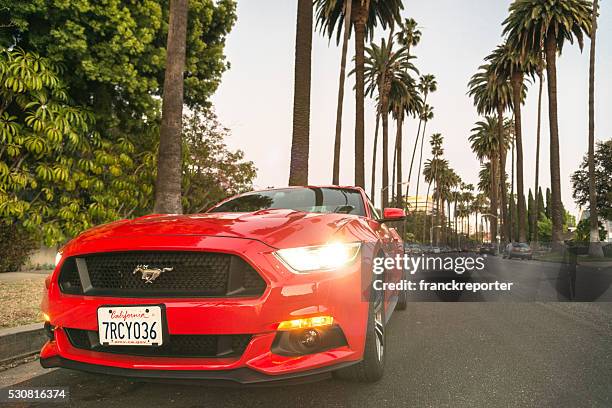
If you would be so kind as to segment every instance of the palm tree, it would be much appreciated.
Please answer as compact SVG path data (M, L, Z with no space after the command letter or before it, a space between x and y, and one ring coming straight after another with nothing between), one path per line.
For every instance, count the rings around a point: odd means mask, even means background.
M595 162L594 154L595 154L595 135L594 121L595 117L594 104L595 61L597 21L598 7L598 0L593 0L592 24L591 31L589 83L589 141L588 160L589 182L589 210L590 230L589 255L601 258L604 256L603 249L600 243L598 227L597 194L596 187Z
M419 165L417 175L416 189L415 198L415 210L417 207L420 178L423 159L423 154L425 133L428 121L432 120L434 116L433 109L430 105L424 104L422 110L420 114L420 121L424 122L424 129L421 138L420 154ZM410 184L411 169L409 173L409 182ZM415 149L418 142L418 139L415 143ZM411 167L412 169L412 160L411 161ZM414 160L414 153L413 158ZM408 190L407 195L408 197Z
M497 135L497 122L495 118L487 116L484 121L480 121L476 123L476 127L472 130L472 134L469 138L472 149L482 164L489 163L480 172L481 183L487 182L487 185L479 184L479 189L489 193L491 206L490 213L497 217L498 180L497 173L497 166L499 162L499 141ZM497 235L497 218L491 225L491 234L493 240Z
M392 93L391 98L392 111L396 120L397 126L393 171L394 179L397 174L397 194L395 201L398 208L406 206L402 202L402 194L403 166L402 162L403 150L403 125L406 115L414 116L418 114L422 107L422 101L415 82L410 76L404 78L407 81L404 88L399 88L403 92L399 93Z
M292 140L289 185L308 185L308 180L309 141L310 119L311 73L312 37L313 15L313 0L298 0L296 40L294 97L293 120L293 136Z
M526 93L524 81L524 75L527 74L532 76L535 71L535 61L533 54L529 54L524 58L520 58L518 52L507 43L504 43L496 48L486 59L491 63L491 67L495 72L499 80L505 81L510 80L512 92L512 105L514 116L514 131L516 150L516 168L517 172L516 176L517 184L518 204L519 242L526 242L527 238L526 229L526 208L524 191L523 172L523 154L521 105L524 103L524 94ZM510 221L507 226L511 229L512 221Z
M382 142L383 166L382 179L383 185L382 200L383 208L389 204L388 193L389 179L388 168L388 116L391 109L391 95L397 100L410 98L408 87L412 80L408 72L417 70L410 61L411 57L406 53L405 46L395 51L393 47L393 41L388 43L382 38L380 46L373 44L365 49L368 56L365 66L366 94L371 95L377 90L382 124Z
M422 34L418 27L418 23L412 18L407 18L401 26L401 30L397 34L398 42L407 49L407 53L410 55L411 48L418 45L421 39Z
M166 64L162 108L162 121L160 129L160 138L154 212L159 213L172 213L179 214L183 212L181 198L182 174L182 121L184 86L184 78L186 51L186 38L188 18L188 0L171 0L170 4Z
M500 138L504 136L503 122L503 114L505 110L512 107L512 94L510 85L508 80L497 75L494 64L489 63L479 67L479 71L473 76L468 84L469 89L468 93L473 99L478 113L485 115L495 113L497 114L497 133ZM498 205L498 198L502 198L499 206L500 214L500 219L504 221L502 235L504 239L508 234L508 223L506 207L507 198L505 189L501 189L501 191L492 190L493 197L491 197L492 213L497 215ZM506 173L505 174L506 160L506 143L500 143L502 149L498 151L495 160L491 160L493 173L499 181L500 186L505 185ZM497 222L500 220L496 220L492 226L495 234L497 234ZM502 193L498 196L498 192Z
M556 65L557 53L561 52L565 41L572 43L576 39L581 50L583 47L584 33L590 34L592 25L592 14L593 10L590 2L586 0L517 0L510 5L510 14L503 23L504 27L503 33L508 35L508 41L519 53L521 60L537 53L543 44L545 52L549 103L550 159L552 203L552 245L558 251L562 245L563 221L560 180L559 137L558 121Z
M429 200L429 194L432 184L438 189L438 176L444 173L448 167L448 162L442 158L444 151L442 146L443 142L443 137L439 132L431 136L430 142L432 158L426 162L423 171L423 175L428 185L428 187L425 204L425 208L427 209ZM439 213L439 200L437 200L437 209L431 213L432 221L432 225L434 225L433 221L434 213Z
M538 104L536 138L536 148L535 171L535 186L534 191L536 194L539 189L539 179L540 157L541 131L541 122L542 100L544 76L543 74L544 66L544 58L542 50L537 54L538 56L536 67L536 73L538 77L539 84L538 99ZM535 211L534 209L531 222L532 239L537 247L538 244L538 215L540 210L538 207L539 203L537 199L534 202Z
M352 0L351 17L350 15L351 25L355 32L355 65L354 70L356 79L355 90L356 113L355 126L355 185L364 187L365 183L365 107L365 46L366 38L372 39L375 29L380 24L384 30L389 26L401 21L400 11L403 10L403 0ZM326 5L325 22L319 22L330 37L335 31L339 37L343 29L345 14L344 0L315 0L321 2L330 3Z
M376 199L376 168L377 156L378 138L380 123L381 114L381 110L380 103L377 103L376 108L376 113L375 134L374 138L372 158L371 179L371 193L370 197L373 203Z
M351 24L352 6L353 0L345 0L344 3L341 17L344 21L341 61L339 84L336 118L333 170L332 185L339 185L340 160L341 144L342 120L344 97L344 93L346 74L346 67L348 47L351 29ZM315 4L317 9L317 26L331 38L334 34L333 27L326 24L329 20L328 16L333 10L337 2L333 1L315 0ZM338 29L337 38L339 42L341 31Z
M423 106L421 111L419 114L419 122L414 147L410 164L408 180L406 188L406 196L408 198L414 159L418 144L421 127L424 120L426 123L433 118L433 113L432 108L427 105L427 98L429 94L435 92L437 89L437 82L434 75L430 74L427 74L420 77L419 84L419 90L423 97ZM422 150L423 142L421 142L421 160L422 162ZM421 161L419 164L419 170L417 174L420 174ZM424 129L422 138L424 138L425 133L425 129ZM417 183L417 191L418 189L418 181Z

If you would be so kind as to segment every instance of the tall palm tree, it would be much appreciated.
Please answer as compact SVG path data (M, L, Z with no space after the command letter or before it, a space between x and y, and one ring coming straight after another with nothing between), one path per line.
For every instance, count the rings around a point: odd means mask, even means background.
M393 170L394 177L397 176L397 194L395 201L398 208L405 206L402 199L403 161L403 125L406 115L413 116L417 115L420 111L423 103L414 79L408 76L406 78L405 88L401 88L402 92L391 94L391 100L392 110L397 124L396 129L396 139Z
M406 197L408 197L414 160L419 141L419 137L422 123L432 119L433 115L432 108L427 105L427 98L429 94L435 92L437 89L437 82L434 75L430 74L420 76L418 87L423 99L423 108L419 115L419 122L416 137L409 169L409 174L406 187ZM423 142L421 142L421 161L422 159L422 150ZM421 162L419 165L419 170L417 174L420 174ZM424 138L425 132L424 129L422 138ZM427 107L429 111L425 111ZM417 188L418 190L418 183Z
M471 144L471 148L481 163L489 162L487 175L488 183L487 190L490 194L491 200L491 206L490 213L497 217L497 208L496 206L497 194L500 188L499 178L497 174L498 168L500 151L507 149L508 138L502 136L501 139L498 135L499 130L498 119L492 116L487 116L481 121L477 122L468 139ZM497 229L497 222L493 220L492 225L492 239L496 239ZM503 184L505 187L505 175L504 173ZM484 187L479 185L480 190L484 190Z
M516 151L516 176L517 184L518 204L519 242L527 242L526 219L526 207L524 191L523 166L522 118L521 113L521 106L524 102L525 89L524 78L525 74L533 76L536 67L535 60L532 56L534 54L529 54L524 58L520 58L519 53L506 42L496 48L486 59L491 63L491 67L499 79L505 81L510 80L512 92L512 106L514 115L514 131ZM507 224L511 229L512 220Z
M592 18L590 53L589 86L589 141L588 160L589 182L589 210L590 230L589 255L602 258L604 256L603 249L600 243L598 225L597 197L595 167L595 112L594 108L595 78L595 62L596 40L598 5L598 0L594 0L593 5Z
M431 136L430 142L432 158L426 162L423 171L423 175L428 185L428 187L425 204L425 209L427 209L429 200L429 195L432 185L434 185L436 189L438 185L438 176L444 173L448 167L448 162L444 159L442 157L444 153L443 144L443 137L439 132ZM436 200L437 206L436 210L432 212L431 216L432 220L432 226L435 225L433 221L434 213L438 216L439 210L439 200Z
M536 141L535 175L535 183L534 191L536 195L539 188L540 151L541 139L541 124L542 102L543 87L544 77L543 73L545 61L542 49L537 53L538 58L536 64L536 73L538 77L539 86L538 91L538 105L537 118ZM537 198L534 202L534 210L532 216L531 225L532 239L537 247L538 244L538 220L540 209L538 208L539 204Z
M342 121L346 73L346 67L348 48L351 30L351 21L353 0L344 0L342 15L344 22L341 61L339 83L335 134L332 185L339 185L341 141ZM328 16L332 13L337 2L333 1L315 0L317 20L317 26L326 34L331 38L334 34L333 27L326 24L329 20ZM341 30L337 31L337 40L339 43Z
M371 193L370 198L374 203L376 199L376 171L377 155L378 139L380 123L381 113L380 103L377 103L376 108L375 136L374 137L372 157L371 180Z
M403 0L352 0L351 15L351 26L355 33L355 100L356 104L355 115L355 185L364 187L365 183L365 83L365 56L366 38L371 40L378 24L384 29L395 23L400 23L401 19L400 12L403 8ZM316 0L320 2L329 3L325 17L325 21L320 23L324 29L331 36L335 31L339 37L343 29L345 16L344 9L344 0Z
M172 213L179 214L183 212L181 198L182 174L182 120L184 89L184 78L186 51L186 38L188 19L188 0L170 0L166 64L162 108L162 121L160 129L160 141L158 155L158 168L156 184L154 213Z
M313 0L298 0L297 23L296 38L294 96L293 121L293 131L290 167L289 185L308 185L308 179L309 143L310 121L311 75L312 36L313 20Z
M424 129L421 138L419 165L417 175L416 187L415 200L415 210L417 207L420 178L421 173L421 169L423 161L423 154L425 134L427 125L428 122L433 119L434 115L432 106L424 104L422 110L420 114L420 119L424 124ZM411 170L410 169L409 178L409 184L410 180ZM418 139L415 143L415 148L418 141ZM411 162L411 168L412 166L412 160ZM414 153L413 158L414 160ZM407 194L408 197L408 191Z
M422 34L418 27L418 23L412 18L406 18L402 24L400 30L397 34L398 42L407 49L407 53L411 56L410 52L413 47L418 45L421 39Z
M563 221L560 180L559 136L558 121L556 64L557 54L561 52L566 41L572 42L576 39L580 48L583 49L584 33L590 34L592 25L592 4L586 0L516 0L510 6L509 15L504 22L504 34L508 34L508 42L518 51L521 58L536 54L544 43L545 51L549 105L551 193L552 199L552 245L558 251L562 245Z
M366 94L373 95L377 90L379 102L382 126L382 160L383 164L382 179L383 185L382 200L383 208L389 204L388 194L389 179L388 168L388 119L391 108L391 95L397 100L410 98L408 88L413 81L409 75L409 71L418 72L411 62L404 46L394 51L394 41L387 43L383 38L380 45L373 44L365 49L368 55L365 66Z

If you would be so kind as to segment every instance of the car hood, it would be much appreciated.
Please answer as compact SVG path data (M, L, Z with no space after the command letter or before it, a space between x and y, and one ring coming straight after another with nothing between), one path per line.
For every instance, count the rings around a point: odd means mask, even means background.
M338 230L351 221L359 218L358 216L342 214L323 214L311 213L289 210L279 210L275 209L246 213L214 213L190 215L151 215L131 220L123 220L100 226L84 232L71 243L72 245L93 240L127 237L162 235L195 235L240 238L257 240L275 248L286 248L300 246L319 245L328 242Z

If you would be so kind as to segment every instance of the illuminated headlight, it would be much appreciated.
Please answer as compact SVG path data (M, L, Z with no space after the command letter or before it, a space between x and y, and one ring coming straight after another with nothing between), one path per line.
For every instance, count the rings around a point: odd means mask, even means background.
M57 267L59 263L60 263L62 258L62 254L61 252L57 252L55 258L55 267Z
M333 243L321 246L302 247L277 250L276 255L293 270L297 272L306 272L324 270L333 270L347 265L354 261L359 253L361 243Z

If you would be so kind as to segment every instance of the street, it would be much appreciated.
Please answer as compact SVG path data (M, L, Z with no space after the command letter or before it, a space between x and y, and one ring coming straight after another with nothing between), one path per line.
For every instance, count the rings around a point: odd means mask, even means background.
M612 405L612 303L523 302L533 294L524 283L529 273L544 270L540 262L508 261L496 258L491 262L497 265L495 279L510 279L507 271L516 271L515 278L519 279L517 299L502 299L498 302L412 302L407 311L394 313L387 329L387 370L383 380L373 385L355 384L332 379L312 384L266 388L227 388L196 384L181 385L137 382L126 379L94 375L64 370L45 371L39 368L37 360L0 373L0 385L13 388L67 386L71 394L69 406L84 407L219 406L235 407L292 405L297 406L418 407L534 406L563 407L608 407ZM540 293L546 293L544 282L532 279L531 283L540 282ZM473 280L481 279L485 275L473 276Z

